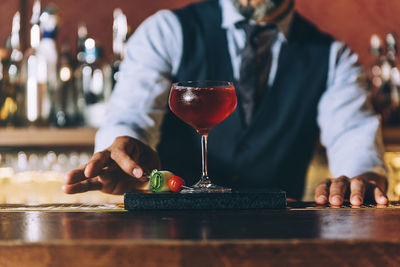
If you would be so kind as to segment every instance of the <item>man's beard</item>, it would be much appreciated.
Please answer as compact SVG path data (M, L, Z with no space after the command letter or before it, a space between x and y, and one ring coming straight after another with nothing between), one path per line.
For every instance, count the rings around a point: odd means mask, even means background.
M279 6L282 2L283 1L276 1L280 3L278 4L271 0L261 3L255 7L249 6L251 5L245 6L241 5L240 0L231 0L233 3L238 12L247 19L252 19L256 21L259 21L268 16L269 16L274 13L274 12Z

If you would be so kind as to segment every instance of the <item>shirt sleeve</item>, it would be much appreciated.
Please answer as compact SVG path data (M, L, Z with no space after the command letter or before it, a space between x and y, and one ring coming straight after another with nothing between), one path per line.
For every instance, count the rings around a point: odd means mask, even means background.
M183 42L181 26L176 16L171 11L163 10L151 16L143 22L129 40L126 47L126 55L120 66L120 76L111 96L105 121L96 134L95 143L95 151L101 151L111 145L117 136L130 136L136 138L154 148L159 143L161 122L168 108L167 106L172 77L177 71L181 58Z
M321 132L321 142L326 147L329 166L333 177L338 177L342 175L353 177L362 173L373 171L381 174L386 175L386 169L382 159L384 151L381 132L380 121L380 117L375 114L369 101L366 86L366 79L361 67L358 63L358 56L342 43L337 41L332 44L330 54L330 61L327 84L327 89L322 96L318 105L318 115L317 119Z

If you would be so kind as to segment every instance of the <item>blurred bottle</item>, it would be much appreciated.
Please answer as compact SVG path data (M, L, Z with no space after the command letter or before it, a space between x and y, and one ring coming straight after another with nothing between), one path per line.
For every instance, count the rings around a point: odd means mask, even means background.
M87 28L85 24L84 23L80 23L78 26L78 30L77 32L78 36L77 45L77 52L76 57L77 61L79 64L83 64L85 61L85 57L84 53L85 49L85 42L87 38Z
M12 25L11 35L8 41L7 46L10 52L8 58L8 54L5 50L2 53L1 65L2 69L1 73L2 79L2 84L0 89L3 95L0 101L0 125L20 125L20 121L18 119L18 114L20 113L23 106L23 100L24 96L21 85L21 66L23 55L20 49L20 13L16 12L13 18Z
M128 27L127 23L127 19L121 9L118 8L114 10L113 15L114 19L113 24L113 60L111 64L112 70L112 87L114 88L115 84L117 81L119 76L119 72L120 64L124 57L125 53L125 43L127 35Z
M56 119L55 123L58 127L75 126L82 125L83 121L83 115L79 106L78 100L82 97L75 86L74 75L75 61L72 55L71 50L67 42L64 42L62 46L59 61L58 72L59 84L60 88L59 89L58 102L61 104L58 107L56 114Z
M399 92L400 86L400 72L398 67L396 66L391 69L391 76L390 74L391 82L391 103L394 109L399 109L400 103L400 90ZM400 121L400 117L398 117L396 116L397 121Z
M395 33L389 33L386 35L387 53L387 58L391 66L390 75L390 101L392 113L389 119L389 124L400 124L400 116L399 118L400 112L400 77L399 66L397 66L397 58L398 54L397 39Z
M5 100L7 97L7 90L6 86L8 86L7 61L8 62L9 57L8 52L5 48L0 48L0 124L1 123L3 116L1 116L1 112L2 113L7 111L2 111L4 107ZM5 110L9 110L6 107Z
M400 75L399 68L397 65L397 43L396 36L392 33L387 33L385 40L385 49L383 49L382 42L378 35L375 34L371 36L370 44L371 48L371 52L376 58L376 63L371 67L372 85L372 102L376 111L382 115L385 124L400 124Z
M398 50L397 45L397 39L394 33L388 33L386 36L386 55L387 59L393 68L394 67L395 67L397 60L397 54Z
M17 119L17 114L18 108L16 98L16 92L14 87L10 85L9 72L8 74L10 64L10 60L8 51L4 48L0 48L0 126L13 126Z
M37 52L39 56L44 58L46 63L46 70L41 75L45 76L46 80L47 89L48 97L50 100L50 106L45 110L43 110L42 117L44 123L46 124L50 123L57 125L57 112L60 108L59 95L59 88L57 70L58 55L57 50L55 38L56 38L58 22L58 17L57 10L53 7L50 6L45 8L40 16L40 27L42 34L42 39L39 44L37 48Z
M40 0L36 0L34 3L32 13L30 35L30 46L25 53L22 71L22 75L24 83L25 101L24 119L28 125L42 126L47 125L50 113L51 101L48 90L47 77L47 64L45 55L38 52L38 49L40 45L40 25L39 27L41 9Z
M77 50L76 59L77 65L74 71L74 86L76 93L76 99L77 117L78 125L84 125L85 123L84 114L86 106L83 89L82 76L82 67L85 63L85 42L87 39L87 26L83 23L78 24L77 37L78 35L77 42Z
M380 37L376 34L372 34L370 40L370 48L371 54L379 59L380 59L383 54L382 41Z
M87 38L85 42L84 55L84 61L76 71L77 87L83 93L85 105L84 114L86 125L93 127L99 127L102 123L104 119L106 110L106 104L111 93L112 87L112 81L111 77L112 73L111 68L104 60L101 49L96 44L95 40L91 38Z

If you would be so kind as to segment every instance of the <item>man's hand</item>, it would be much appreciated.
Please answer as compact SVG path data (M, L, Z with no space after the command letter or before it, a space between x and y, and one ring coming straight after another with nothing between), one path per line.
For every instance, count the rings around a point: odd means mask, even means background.
M160 161L156 152L146 145L139 141L133 138L124 136L116 138L113 144L105 150L94 154L89 163L78 169L70 171L66 177L66 183L63 189L66 193L71 194L84 192L94 190L100 190L103 192L111 194L122 194L130 191L143 189L148 184L140 179L144 173L150 173L151 170L160 167Z
M342 205L345 199L349 199L351 204L355 206L359 206L366 202L371 202L375 201L376 203L385 205L388 204L388 199L385 193L387 183L386 178L375 173L365 173L358 176L351 178L344 176L334 179L326 179L317 186L315 190L315 203L323 205L329 203L333 206L338 206Z

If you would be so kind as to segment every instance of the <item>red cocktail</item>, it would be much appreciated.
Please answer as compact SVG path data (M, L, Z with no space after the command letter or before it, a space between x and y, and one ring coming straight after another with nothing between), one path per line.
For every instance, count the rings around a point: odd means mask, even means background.
M210 130L230 115L235 109L237 105L237 100L234 87L231 82L217 81L190 81L186 82L179 82L172 85L169 101L169 105L173 113L185 122L193 127L201 135L202 145L202 164L203 168L201 180L189 192L223 192L230 191L230 189L220 187L212 184L207 173L207 137Z
M199 135L207 134L214 126L218 124L231 114L236 107L237 103L235 91L232 87L188 88L177 88L171 91L169 105L174 114L198 131Z

